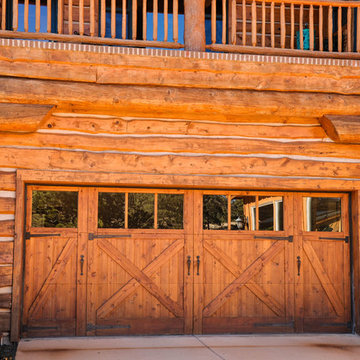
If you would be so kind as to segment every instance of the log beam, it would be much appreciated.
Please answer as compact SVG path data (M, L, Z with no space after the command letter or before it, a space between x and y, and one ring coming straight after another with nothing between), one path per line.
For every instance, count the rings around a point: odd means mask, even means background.
M324 115L320 120L323 127L329 137L336 142L349 143L360 143L360 116L333 115Z
M41 124L47 120L51 113L53 106L51 105L18 104L16 103L0 103L0 131L11 132L22 132L22 133L35 131L39 128Z

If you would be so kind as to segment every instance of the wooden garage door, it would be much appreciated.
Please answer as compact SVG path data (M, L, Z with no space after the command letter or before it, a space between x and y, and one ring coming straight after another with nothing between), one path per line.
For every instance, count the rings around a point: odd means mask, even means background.
M310 194L143 189L52 187L28 186L27 191L27 211L22 336L46 336L221 333L345 332L350 331L351 310L348 199L346 194Z

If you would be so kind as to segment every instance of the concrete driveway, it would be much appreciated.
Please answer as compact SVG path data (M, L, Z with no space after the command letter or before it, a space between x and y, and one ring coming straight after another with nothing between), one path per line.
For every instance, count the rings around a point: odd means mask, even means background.
M16 360L41 360L45 359L68 360L111 360L115 359L142 360L241 360L276 359L297 360L360 360L360 336L354 335L232 335L210 336L177 336L135 337L115 337L39 339L29 339L21 340L17 351Z

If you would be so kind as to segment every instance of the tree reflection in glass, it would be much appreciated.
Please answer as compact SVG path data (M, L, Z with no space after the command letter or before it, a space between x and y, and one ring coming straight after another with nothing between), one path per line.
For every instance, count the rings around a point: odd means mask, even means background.
M128 193L128 227L135 229L154 229L154 201L155 195L147 193Z

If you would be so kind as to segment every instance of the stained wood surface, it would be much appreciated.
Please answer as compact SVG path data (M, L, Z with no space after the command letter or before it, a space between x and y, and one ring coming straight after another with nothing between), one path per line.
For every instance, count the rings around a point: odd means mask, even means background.
M360 195L359 191L354 191L352 197L351 208L352 210L351 223L353 246L354 250L353 253L354 289L354 299L360 299L360 233L358 224L360 223ZM355 330L358 334L360 331L360 311L355 309Z
M3 332L8 332L10 328L10 313L0 313L0 331Z
M52 108L52 105L37 105L27 104L5 103L0 103L0 131L27 132L35 131L44 120L45 122Z
M360 143L360 116L346 116L324 115L321 119L321 123L326 132L330 138L337 142L346 143Z
M11 301L12 297L11 293L7 293L9 294L0 294L0 308L10 308L11 306Z
M15 191L15 172L4 172L0 171L0 191Z
M12 285L12 265L8 266L0 266L0 287L7 287Z
M0 213L3 214L14 214L15 210L15 199L13 198L1 198L0 196Z
M13 236L14 234L14 221L12 220L1 220L0 223L0 236L5 236L3 237L9 236ZM1 243L0 245L1 247Z

